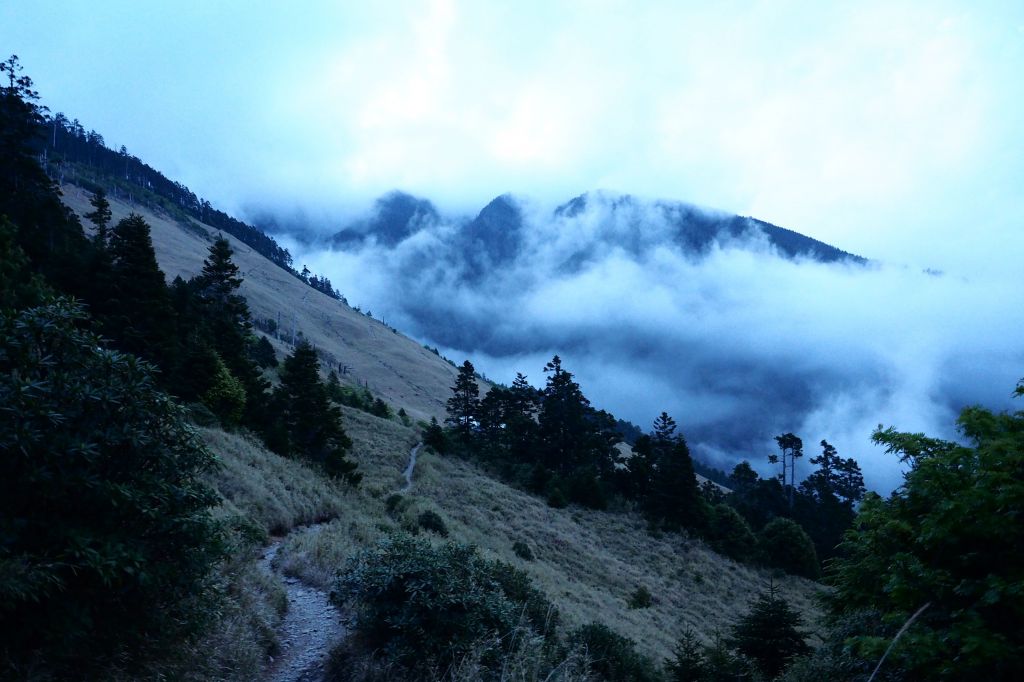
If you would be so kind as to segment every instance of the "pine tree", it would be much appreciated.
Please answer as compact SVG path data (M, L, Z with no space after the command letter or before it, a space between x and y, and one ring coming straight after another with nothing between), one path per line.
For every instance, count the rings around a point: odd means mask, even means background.
M651 516L665 523L668 527L675 528L685 527L700 530L705 529L707 513L700 494L691 456L684 438L676 434L676 422L663 411L654 424L654 435L651 442L652 469L649 474L650 478L645 506Z
M166 368L175 354L176 327L174 313L164 275L158 266L150 234L150 227L140 215L132 214L117 223L112 232L110 242L112 298L109 317L105 320L104 329L124 350L152 360Z
M776 678L794 658L809 653L810 649L806 643L804 634L798 629L803 625L802 617L778 594L778 589L772 581L767 591L760 594L752 606L750 612L733 627L731 644L741 654L751 660L758 671L768 679Z
M94 242L98 249L106 249L109 236L109 231L108 227L112 218L112 214L109 203L106 198L105 190L99 189L90 200L90 204L95 208L92 212L86 213L84 217L94 224L96 228L94 238Z
M320 464L333 476L342 478L355 486L361 479L361 474L355 472L357 465L346 458L345 454L353 445L341 425L341 409L330 403L325 386L319 376L319 361L315 350L308 342L302 341L284 362L280 385L274 395L278 415L278 427L281 438L273 444L285 454L302 457Z
M452 388L453 395L447 402L448 417L445 422L452 425L457 435L464 445L471 441L474 426L478 421L480 403L479 398L479 389L475 376L475 369L470 361L466 359L459 371L455 384Z

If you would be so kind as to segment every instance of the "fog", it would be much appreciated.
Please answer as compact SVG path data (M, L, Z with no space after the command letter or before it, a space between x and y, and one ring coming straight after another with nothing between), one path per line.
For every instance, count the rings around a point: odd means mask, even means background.
M675 416L694 451L704 460L725 468L744 458L766 473L774 435L792 430L803 438L807 455L816 454L823 438L862 463L869 486L886 492L901 481L897 461L869 443L870 432L880 424L953 439L956 413L974 402L1005 410L1016 380L1024 374L1024 308L1006 302L1023 300L1024 284L986 278L985 273L932 274L875 259L866 265L783 258L757 230L713 242L703 254L684 250L671 240L672 227L652 202L635 201L625 209L614 195L590 195L586 210L573 217L553 215L551 208L518 201L524 216L515 256L487 265L479 276L469 261L488 257L480 242L470 242L458 220L419 221L418 230L392 247L370 239L338 249L292 243L298 262L328 276L350 301L461 363L466 357L490 379L508 384L517 370L542 387L544 363L558 353L594 404L647 429L662 409Z

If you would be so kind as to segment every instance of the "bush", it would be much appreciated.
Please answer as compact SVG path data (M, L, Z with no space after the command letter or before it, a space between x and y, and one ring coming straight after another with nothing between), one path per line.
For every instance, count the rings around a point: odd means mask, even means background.
M512 547L513 552L520 558L526 561L534 561L535 556L529 545L521 541L516 541Z
M727 504L719 504L711 509L709 535L710 543L715 550L737 561L750 561L756 556L757 548L757 540L748 524L738 512Z
M653 603L653 599L651 593L646 587L641 585L630 595L628 602L629 608L634 609L642 609L651 607Z
M794 575L805 577L813 580L820 577L819 563L813 542L800 525L789 519L777 516L762 529L759 541L762 554L769 566L775 567Z
M223 554L222 532L208 512L219 500L200 479L216 462L183 420L183 411L155 386L152 367L135 357L103 349L100 339L78 328L85 317L81 307L65 299L15 315L0 315L0 493L0 630L6 634L0 656L0 677L21 677L30 666L44 665L56 675L86 676L116 658L126 666L198 632L213 609L210 570Z
M444 521L438 513L432 510L426 510L418 516L418 525L421 529L435 533L443 537L448 537L448 530Z
M424 675L433 670L444 670L467 655L483 640L502 637L516 629L524 617L526 627L539 634L554 629L549 626L558 616L544 595L533 587L525 574L504 563L485 560L471 547L450 542L436 547L423 539L399 534L383 539L376 548L359 553L339 576L332 598L336 603L350 603L356 616L353 640L348 647L376 657L381 663ZM492 670L496 663L497 651L479 661L483 670Z
M592 623L581 627L570 634L569 639L570 645L584 649L589 661L591 671L602 679L617 682L657 682L663 678L651 660L637 652L635 642L612 631L601 623Z

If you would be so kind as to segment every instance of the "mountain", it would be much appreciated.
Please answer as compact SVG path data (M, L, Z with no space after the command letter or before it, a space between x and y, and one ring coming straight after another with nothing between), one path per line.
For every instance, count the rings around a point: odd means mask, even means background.
M810 237L756 218L706 210L685 202L663 200L645 201L629 195L598 191L581 194L556 207L542 222L558 222L563 228L587 223L595 240L616 245L635 255L663 238L689 254L703 257L715 245L736 246L762 238L783 257L790 259L807 259L822 263L845 262L865 265L866 259ZM442 217L430 201L397 190L376 200L370 218L357 221L331 236L331 244L339 249L358 248L366 239L374 238L379 245L392 248L411 235L442 222L455 226L454 248L468 282L478 281L487 269L507 266L519 256L524 244L524 231L529 230L521 202L509 193L493 199L471 219L450 216ZM569 263L583 263L589 245L585 240Z
M400 191L394 191L378 199L375 203L371 218L351 224L335 234L332 239L333 244L340 248L359 243L369 238L375 238L379 244L389 247L393 247L425 226L437 223L441 217L431 202Z

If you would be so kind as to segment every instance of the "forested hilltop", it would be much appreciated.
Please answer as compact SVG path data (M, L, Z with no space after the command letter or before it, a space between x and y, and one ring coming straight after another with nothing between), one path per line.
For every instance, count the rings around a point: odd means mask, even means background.
M347 382L326 348L255 325L232 243L200 216L180 228L203 233L201 267L167 281L153 245L153 214L133 213L96 175L81 219L62 201L41 134L67 128L47 116L15 56L3 63L0 91L0 427L0 677L16 679L289 679L274 661L286 660L295 642L285 636L295 582L330 599L350 630L320 663L291 674L341 680L769 680L1019 679L1024 672L1024 416L968 407L960 416L961 444L879 427L873 438L906 464L905 482L887 499L865 491L859 465L824 441L813 455L796 433L777 436L779 477L761 478L747 462L699 485L683 429L668 413L655 414L648 434L593 406L559 355L546 364L544 388L536 389L520 373L510 386L484 384L466 360L443 397L446 419L418 420L393 395L388 402ZM794 464L804 456L815 469L797 482Z

